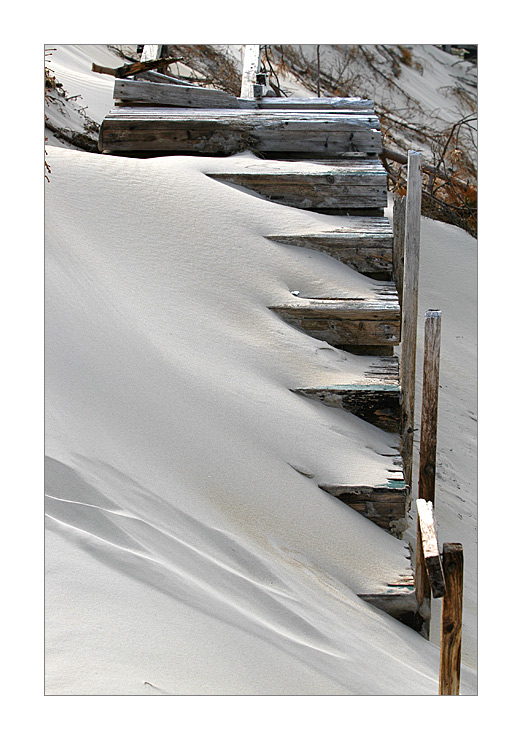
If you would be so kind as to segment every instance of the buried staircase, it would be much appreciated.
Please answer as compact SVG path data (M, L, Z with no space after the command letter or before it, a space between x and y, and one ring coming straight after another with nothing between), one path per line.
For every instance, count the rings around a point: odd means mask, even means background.
M371 101L357 98L312 98L308 99L259 97L260 84L251 85L249 96L238 98L219 91L186 85L169 76L147 70L131 79L115 80L115 106L102 123L99 140L100 152L127 156L192 155L224 156L222 169L207 175L225 183L243 187L276 203L317 212L349 215L348 223L343 228L315 233L283 235L266 234L266 238L283 245L321 251L373 281L369 297L320 297L289 294L287 302L268 307L289 325L342 351L371 357L365 376L356 384L290 388L296 394L351 413L393 435L387 476L379 485L347 484L342 481L321 481L318 487L400 539L407 526L410 497L400 450L403 419L399 360L394 351L401 341L402 285L400 244L383 212L387 202L387 174L378 157L381 147L380 125ZM365 600L421 632L424 624L416 598L413 571L409 567L380 593L359 595ZM228 166L226 156L248 149L264 158L258 162L250 159L242 172Z

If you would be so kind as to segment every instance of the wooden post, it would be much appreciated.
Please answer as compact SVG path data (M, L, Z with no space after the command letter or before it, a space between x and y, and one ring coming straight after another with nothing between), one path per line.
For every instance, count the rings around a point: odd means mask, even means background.
M443 543L443 562L446 590L442 603L440 668L439 681L439 695L459 695L460 685L460 673L462 630L463 571L463 546L458 543Z
M154 60L161 58L162 45L144 45L140 61L143 62Z
M406 196L396 196L394 200L393 215L393 251L392 249L393 278L396 284L400 304L402 307L403 301L404 263L404 241Z
M244 51L243 66L242 83L240 97L251 99L255 98L255 86L257 86L257 74L259 70L260 60L260 45L245 45Z
M411 489L412 481L412 467L415 405L415 384L418 296L421 206L422 190L422 156L419 152L408 151L408 165L404 249L404 281L402 315L401 387L402 393L401 426L401 451L404 463L405 482Z
M420 451L419 456L419 497L435 504L435 485L436 463L438 406L439 377L441 330L441 311L437 309L429 309L425 314L424 355Z
M419 493L417 504L419 515L417 522L417 545L415 555L415 590L419 611L425 622L423 633L425 637L429 637L430 630L431 602L430 584L427 576L425 554L422 544L422 523L420 515L420 501L430 502L432 508L435 503L435 476L437 445L437 424L439 389L440 331L440 321L441 315L438 309L426 310L424 325L424 361L422 391L422 406L419 466Z

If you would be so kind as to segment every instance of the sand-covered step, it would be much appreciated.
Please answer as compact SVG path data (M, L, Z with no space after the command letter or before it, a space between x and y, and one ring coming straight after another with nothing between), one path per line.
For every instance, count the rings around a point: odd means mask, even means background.
M302 298L298 296L292 296L292 300L284 304L269 307L287 323L317 339L324 341L337 348L359 354L393 354L393 347L400 343L400 308L396 291L391 289L368 298Z
M349 225L340 229L315 233L282 235L270 235L266 238L281 244L306 248L316 250L327 254L349 266L364 275L377 280L392 280L393 232L389 219L382 217L352 217Z
M400 423L400 393L399 386L394 384L345 384L291 389L296 393L306 397L316 399L329 406L343 409L388 432L398 432Z
M99 138L99 149L104 152L158 152L220 156L234 154L247 150L258 152L263 155L294 154L325 157L336 157L350 152L376 154L382 151L379 119L369 112L361 114L336 112L335 115L318 111L249 110L228 108L201 108L131 105L117 107L110 111L102 122ZM181 101L184 96L188 102L197 96L192 88L178 89L173 85L165 85L149 82L120 81L120 88L149 86L157 98L175 97ZM204 91L211 97L212 91Z
M353 159L345 166L329 166L303 162L261 161L257 163L250 163L241 171L224 168L220 171L207 172L209 176L222 182L247 188L272 201L292 207L329 213L350 213L382 216L387 203L387 176L384 168L378 159Z
M397 578L397 582L390 582L380 591L373 593L361 593L357 595L366 602L388 614L402 623L420 633L425 634L425 620L419 611L417 600L413 573L406 573Z
M352 484L320 484L319 488L334 496L375 523L395 536L400 537L407 527L407 516L410 505L410 499L409 490L403 480L388 480L387 482L377 486L372 486Z

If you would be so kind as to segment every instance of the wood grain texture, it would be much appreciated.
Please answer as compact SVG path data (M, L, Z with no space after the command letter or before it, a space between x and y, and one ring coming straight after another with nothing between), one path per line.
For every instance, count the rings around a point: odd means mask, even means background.
M114 89L114 98L125 102L130 101L158 105L185 108L202 108L206 109L219 108L239 108L239 103L235 97L225 92L202 87L186 86L141 80L116 79Z
M400 340L400 310L396 296L384 294L371 299L345 299L297 298L285 304L268 307L285 321L299 330L339 348L346 348L352 345L375 346L381 345L396 346Z
M393 235L388 219L375 217L375 218L354 217L349 226L333 231L317 233L273 236L268 236L272 241L291 246L296 246L311 249L325 253L363 274L377 280L390 280L392 276L392 257Z
M425 314L423 379L421 423L421 432L419 458L419 497L435 504L437 432L439 379L441 332L441 311L437 309L429 309Z
M439 598L443 596L445 592L445 582L442 561L439 551L435 522L432 503L421 498L416 500L420 535L420 540L416 546L422 548L424 562L429 578L430 587L433 598Z
M406 204L404 250L404 279L402 325L402 366L401 384L403 395L401 428L402 438L402 449L405 465L406 482L411 486L414 431L417 328L420 233L422 181L421 177L422 155L411 150L408 155L408 174Z
M463 546L459 543L443 543L443 561L446 590L442 604L441 629L440 644L441 642L439 685L439 695L458 695L460 690L461 645L462 641L462 612L463 590Z

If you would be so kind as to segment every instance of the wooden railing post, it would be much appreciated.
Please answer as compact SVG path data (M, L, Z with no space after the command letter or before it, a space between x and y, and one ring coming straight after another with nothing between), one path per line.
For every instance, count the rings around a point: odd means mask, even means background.
M437 432L441 321L441 311L430 309L425 313L423 378L422 397L421 430L419 464L419 476L418 499L430 502L433 508L435 501L435 487ZM422 634L428 638L431 612L431 598L430 587L427 576L423 548L421 544L421 522L419 517L417 527L417 538L415 576L416 594L419 612L424 620Z
M420 447L419 458L419 496L435 505L435 485L437 438L438 404L441 331L441 311L437 309L429 309L425 314L423 379Z
M446 588L442 604L440 653L439 695L459 695L462 631L463 572L463 549L461 543L443 543L443 565Z
M243 98L252 99L256 97L255 92L255 88L257 85L257 74L259 70L260 62L260 45L245 45L244 49L243 66L242 81L240 97Z
M401 385L402 395L401 428L402 441L401 450L404 463L405 481L411 489L415 406L415 382L418 300L421 207L422 191L422 156L419 152L408 151L408 167L405 224L404 251L404 279L402 317Z
M406 201L405 196L396 196L394 200L393 213L393 241L392 260L393 278L396 284L397 291L400 305L402 306L403 302L404 263L404 245L405 215Z

